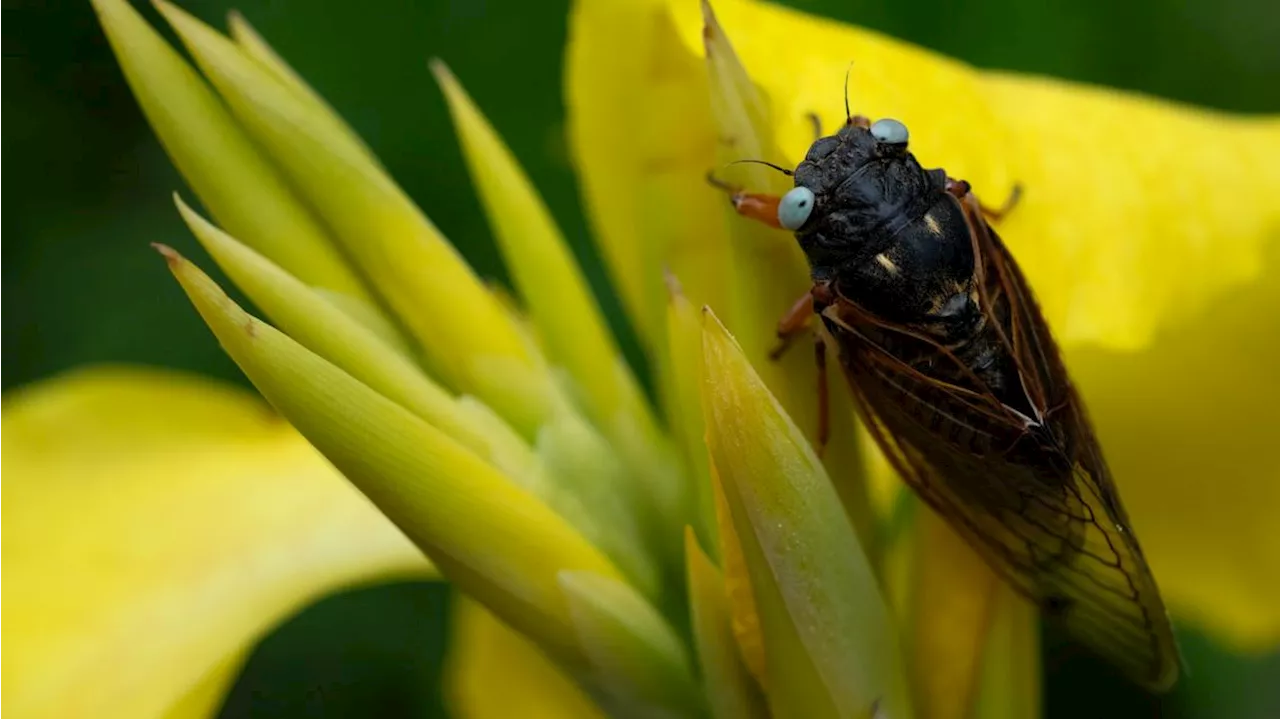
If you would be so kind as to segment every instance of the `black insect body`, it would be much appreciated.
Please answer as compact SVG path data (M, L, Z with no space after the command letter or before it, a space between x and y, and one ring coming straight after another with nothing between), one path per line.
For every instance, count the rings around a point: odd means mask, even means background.
M740 213L792 231L809 259L813 283L809 301L798 303L778 326L785 345L816 312L833 341L863 418L896 469L921 498L946 518L1013 587L1032 599L1079 640L1149 689L1164 690L1177 680L1180 659L1167 614L1079 398L1070 381L1054 341L1020 269L986 219L999 215L981 207L965 182L949 179L943 170L925 170L908 151L908 129L896 120L853 117L835 136L819 138L793 173L796 187L780 198L735 191L733 200ZM825 417L819 432L825 443Z

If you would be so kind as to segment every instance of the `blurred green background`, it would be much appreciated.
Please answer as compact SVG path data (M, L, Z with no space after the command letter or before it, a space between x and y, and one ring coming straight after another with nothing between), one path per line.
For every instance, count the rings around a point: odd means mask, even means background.
M11 179L3 188L3 388L12 387L88 363L131 362L182 368L243 382L198 320L147 243L160 241L202 259L172 208L170 192L185 188L147 128L117 68L86 0L5 0L3 11L3 174ZM236 6L366 139L397 179L485 276L505 277L463 167L442 101L426 67L428 56L446 59L528 169L606 298L609 292L584 224L563 134L562 51L566 36L567 0L365 0L185 0L183 7L221 27L226 11ZM885 31L986 67L1035 72L1138 90L1198 104L1244 112L1280 112L1280 7L1275 0L972 0L791 0L794 7ZM443 716L439 679L449 600L444 589L421 583L355 591L325 600L286 623L257 649L227 700L224 716ZM1280 717L1280 657L1234 657L1188 629L1183 635L1190 675L1173 695L1159 700L1141 694L1053 635L1046 638L1048 717ZM618 305L605 299L616 321Z

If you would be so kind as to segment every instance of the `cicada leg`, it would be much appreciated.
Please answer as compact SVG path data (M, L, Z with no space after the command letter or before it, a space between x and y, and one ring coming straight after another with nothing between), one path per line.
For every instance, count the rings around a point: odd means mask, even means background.
M1020 200L1022 193L1022 184L1015 184L1003 204L998 208L990 208L979 201L978 206L983 217L991 221L1000 221L1016 207ZM958 199L964 201L966 197L972 193L972 186L966 181L948 177L947 181L946 190Z
M796 337L807 329L814 314L812 290L801 296L778 322L777 331L779 343L769 354L771 360L777 360L788 350Z
M736 212L741 215L768 225L774 228L782 229L778 217L778 206L781 198L775 195L748 192L739 187L730 184L718 178L712 173L708 173L707 178L708 182L717 188L726 191L730 196L730 200Z
M830 436L830 415L826 347L825 339L820 331L813 332L814 342L815 362L817 377L817 407L816 452L818 456L822 456Z
M824 307L832 302L832 290L827 282L820 282L798 299L778 323L777 332L779 343L770 353L770 359L777 360L784 354L798 336L808 329L819 307ZM830 429L829 412L829 392L827 370L826 342L820 331L813 331L815 365L817 372L817 404L818 417L816 441L816 452L821 456L829 438Z

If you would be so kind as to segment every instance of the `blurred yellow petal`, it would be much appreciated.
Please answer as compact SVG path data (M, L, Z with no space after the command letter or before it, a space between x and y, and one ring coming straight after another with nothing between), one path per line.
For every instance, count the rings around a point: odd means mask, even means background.
M789 419L721 324L709 312L705 313L703 394L712 464L720 474L733 523L741 543L763 631L768 675L766 683L775 716L864 716L877 704L889 717L910 717L911 711L893 624L872 568L822 466L795 424Z
M196 716L218 705L247 648L281 619L322 594L355 583L393 576L423 575L429 568L421 553L284 421L257 399L233 387L180 374L140 369L84 370L5 395L3 409L4 708L6 715L28 717L113 717Z
M604 715L581 689L526 638L508 627L477 603L461 596L455 600L453 626L445 678L447 702L452 715L460 719L505 719L514 715L531 719L604 719Z
M977 719L1019 719L1042 716L1041 682L1040 613L1038 608L1006 586L1000 585L996 590L991 624L981 670L976 706L970 715Z
M1262 652L1280 644L1280 533L1280 457L1275 453L1280 387L1275 358L1280 355L1280 241L1272 249L1262 278L1225 296L1188 320L1170 323L1144 352L1131 353L1082 347L1068 353L1068 359L1088 403L1138 536L1174 617L1198 623L1239 648Z
M204 719L215 716L224 703L228 691L239 674L245 657L241 655L233 655L226 660L215 666L184 695L169 707L162 715L164 719Z
M926 506L920 505L915 510L913 533L913 577L910 600L901 624L906 641L909 670L919 716L925 719L964 719L971 715L977 693L984 652L993 619L999 579L984 561L945 521ZM1029 659L1036 668L1038 664L1034 657Z
M699 278L699 293L689 293L694 305L721 306L728 293L724 277L727 242L723 229L723 197L707 185L704 174L714 166L716 133L709 114L707 82L702 61L682 48L666 9L651 0L584 0L573 4L566 64L567 123L571 150L578 170L588 216L615 283L645 343L656 356L662 352L665 295L661 275L665 261L680 278ZM687 5L696 13L692 0Z
M173 273L222 345L264 396L325 456L436 563L444 575L512 625L529 634L567 663L586 666L585 657L575 639L573 615L560 587L559 574L566 570L590 571L608 577L620 576L612 563L556 513L490 465L430 425L237 307L207 276L171 250L161 248Z
M755 679L767 689L769 682L768 670L760 617L743 547L734 523L734 518L716 468L713 463L709 468L721 556L726 596L729 608L731 628L744 664Z
M155 32L126 0L93 0L94 8L138 102L175 165L214 217L229 231L307 283L363 298L369 297L360 279L349 269L330 237L258 151L217 97L189 65Z
M341 309L265 258L208 223L178 199L178 209L193 233L228 276L290 337L387 398L393 400L518 480L530 470L534 460L531 448L508 427L481 422L420 369Z
M686 566L694 639L702 671L703 687L715 719L766 719L768 715L767 705L758 685L743 663L731 625L730 610L723 576L703 551L692 529L687 529L685 534Z
M419 342L431 366L449 386L479 396L530 438L553 408L555 392L548 374L509 316L457 252L360 144L341 120L293 90L234 43L171 4L156 3L242 125L265 150L326 223L401 322Z

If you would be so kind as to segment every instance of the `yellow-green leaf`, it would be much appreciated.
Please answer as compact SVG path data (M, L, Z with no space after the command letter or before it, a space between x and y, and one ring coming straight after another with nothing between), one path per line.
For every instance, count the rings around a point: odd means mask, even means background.
M818 458L720 323L708 311L704 327L703 396L712 461L722 480L734 527L741 542L763 630L768 677L766 684L775 716L866 716L876 704L890 716L906 719L911 713L894 627L873 570Z
M612 563L558 515L526 490L440 431L237 307L207 276L171 250L162 248L173 272L218 340L264 396L361 491L434 561L443 574L512 625L529 634L563 661L573 664L584 659L573 633L573 618L557 579L563 570L591 571L607 577L620 577Z
M341 120L293 90L234 43L170 4L157 4L237 118L325 222L400 321L418 341L432 368L450 387L476 395L495 408L529 439L554 407L555 390L534 349L528 345L507 314L457 252L360 144Z
M668 441L662 434L633 374L625 363L578 266L547 208L506 146L443 63L437 60L431 65L446 98L472 174L489 219L520 292L526 302L548 360L564 373L564 381L626 462L637 482L657 505L655 513L668 518L660 531L671 532L671 521L686 513L683 479ZM632 501L644 500L642 493L632 492Z
M125 0L92 0L98 17L138 102L175 165L211 213L227 230L307 283L362 298L369 296L363 284L346 264L329 235L287 186L283 178L260 154L218 98L190 66L145 21Z
M326 592L358 582L426 574L429 566L418 550L284 421L256 398L236 388L191 376L156 370L105 368L81 371L6 394L3 406L4 713L24 717L208 717L250 646L280 620Z
M178 208L192 232L229 277L291 338L387 398L393 400L519 481L526 481L535 461L531 448L509 428L497 423L480 421L445 390L424 374L420 369L338 307L265 258L208 223L178 199Z
M611 716L624 717L675 716L696 717L702 714L702 697L693 679L686 647L664 617L630 586L615 579L586 571L565 571L560 574L560 582L570 605L577 636L590 660L587 682L603 690L602 700Z

